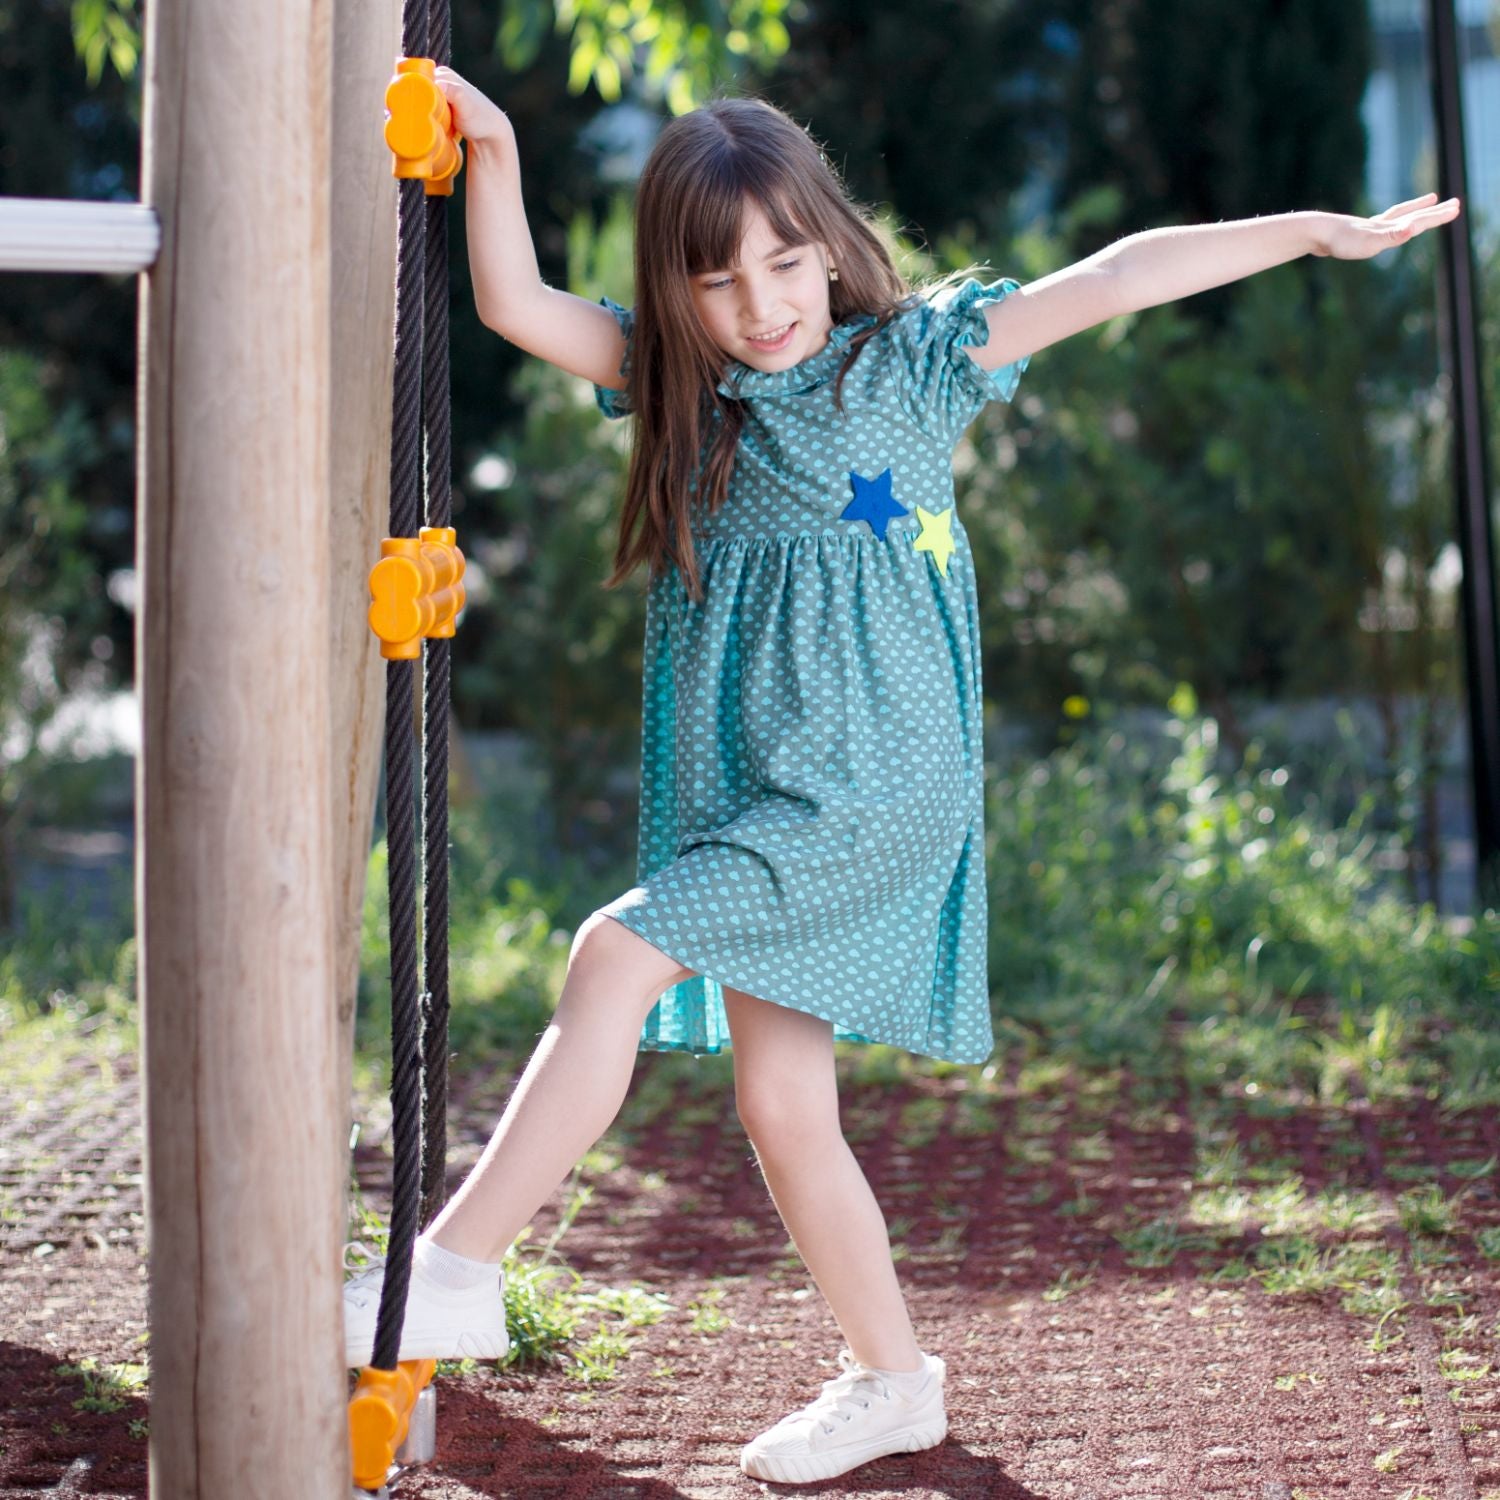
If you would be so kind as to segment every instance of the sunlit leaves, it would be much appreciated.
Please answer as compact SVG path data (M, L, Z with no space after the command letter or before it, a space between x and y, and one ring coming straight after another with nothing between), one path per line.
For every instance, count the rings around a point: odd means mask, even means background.
M516 0L504 7L495 45L507 67L518 72L534 64L549 28L569 38L568 90L576 96L592 85L607 103L621 99L627 79L638 77L647 96L663 103L677 115L696 107L720 83L735 78L748 66L768 67L789 50L787 20L802 0L555 0ZM142 50L137 0L72 0L72 27L76 51L84 62L90 84L97 84L107 61L121 77L133 76Z
M602 0L520 0L506 7L496 42L505 64L518 72L534 63L550 19L556 31L570 37L569 91L577 95L592 85L608 103L620 99L626 79L638 76L647 95L662 100L674 115L694 108L727 78L734 78L748 65L768 66L790 47L786 20L797 0Z
M141 41L135 0L72 0L72 29L75 48L85 65L88 82L92 86L99 82L106 59L122 79L133 76L140 55Z

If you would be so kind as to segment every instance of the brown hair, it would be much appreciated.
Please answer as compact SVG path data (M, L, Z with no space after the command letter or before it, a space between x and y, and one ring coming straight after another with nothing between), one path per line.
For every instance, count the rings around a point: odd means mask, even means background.
M912 289L896 267L867 210L849 199L832 165L803 128L774 105L755 97L718 98L665 124L638 182L634 260L636 303L626 390L635 430L614 566L603 587L618 587L644 560L653 579L675 560L692 599L703 596L690 519L696 505L713 515L723 503L744 418L742 403L716 391L729 361L703 328L691 298L690 277L737 262L747 202L756 201L785 245L823 241L840 276L829 284L830 312L835 325L857 314L873 314L878 320L853 338L833 391L840 412L843 379L863 344L912 300ZM718 428L699 471L699 457L710 425Z

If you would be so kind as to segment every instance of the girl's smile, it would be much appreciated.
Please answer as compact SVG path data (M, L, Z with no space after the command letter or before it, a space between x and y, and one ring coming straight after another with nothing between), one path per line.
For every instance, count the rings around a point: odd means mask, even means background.
M821 243L783 244L758 203L748 203L739 261L730 267L702 272L691 279L693 301L704 328L722 352L756 369L786 369L825 348L832 323L829 301L828 253Z
M796 327L796 323L788 323L780 329L764 335L750 335L750 341L765 352L777 352L789 343L792 331Z

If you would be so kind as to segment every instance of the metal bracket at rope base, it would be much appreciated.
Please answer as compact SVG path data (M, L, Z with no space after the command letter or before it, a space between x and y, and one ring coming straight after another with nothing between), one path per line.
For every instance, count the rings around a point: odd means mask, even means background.
M461 136L453 129L451 108L435 81L435 60L423 57L404 57L398 60L396 75L386 88L385 100L388 116L384 131L386 142L394 154L393 175L398 178L423 179L427 196L451 196L454 178L462 165Z
M456 616L467 600L462 580L467 563L456 544L456 531L451 527L423 527L418 538L388 537L381 541L382 556L369 575L368 586L373 601L368 610L369 626L381 641L381 655L388 659L417 659L421 654L421 638L452 638L456 631Z
M436 1368L435 1359L403 1361L392 1371L366 1367L361 1373L348 1409L354 1491L379 1492L389 1482L391 1465L397 1463L429 1462L435 1450L435 1394L430 1383Z
M430 1383L421 1390L411 1416L406 1436L395 1456L396 1462L403 1466L430 1463L435 1455L436 1441L436 1390Z

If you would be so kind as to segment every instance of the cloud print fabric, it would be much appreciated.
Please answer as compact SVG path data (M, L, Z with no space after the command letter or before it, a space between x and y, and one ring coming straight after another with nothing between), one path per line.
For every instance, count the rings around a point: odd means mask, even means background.
M731 1043L721 991L724 985L831 1021L836 1039L884 1043L956 1062L983 1063L994 1049L988 989L978 600L968 540L954 509L952 451L986 402L1012 399L1028 357L986 373L963 350L988 340L983 308L1019 289L1008 277L987 285L970 278L939 306L922 299L863 346L843 385L843 414L833 404L834 380L854 336L877 320L865 314L835 326L824 349L786 370L765 372L731 361L719 389L745 403L745 420L728 495L718 514L694 519L705 598L691 603L675 565L649 585L646 608L638 884L602 909L696 973L662 994L643 1025L640 1049L716 1053ZM599 409L612 418L628 413L626 392L594 387ZM603 297L625 334L628 371L634 312Z

